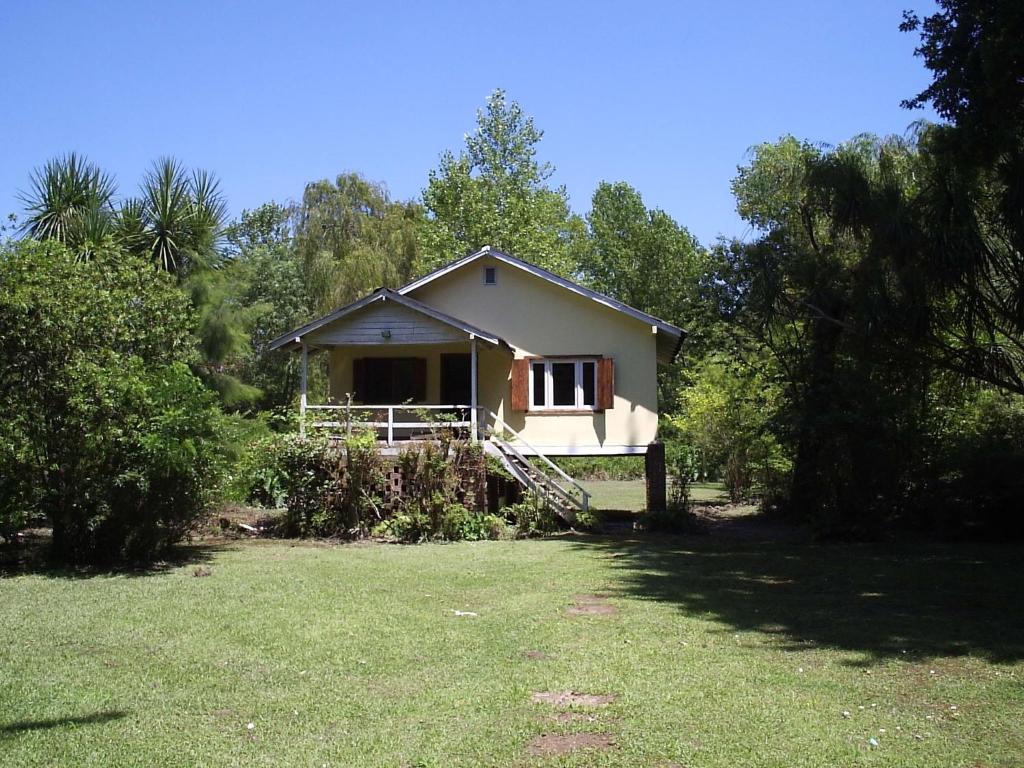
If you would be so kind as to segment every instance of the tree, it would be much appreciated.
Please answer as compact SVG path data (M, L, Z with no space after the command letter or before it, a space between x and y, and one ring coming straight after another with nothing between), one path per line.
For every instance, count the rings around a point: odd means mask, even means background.
M30 181L31 191L19 195L27 214L21 228L23 233L37 240L53 240L66 244L75 254L86 256L110 234L110 219L113 211L112 202L116 189L113 179L84 157L73 152L50 160L40 169L33 171Z
M124 203L119 220L126 226L122 238L126 244L138 243L143 254L167 271L185 276L197 270L216 266L219 256L218 249L226 222L226 203L219 189L219 182L211 173L198 170L190 172L178 161L172 158L162 158L144 175L138 199Z
M697 452L697 466L706 477L709 472L720 473L732 501L737 502L750 497L756 487L765 492L776 491L779 479L789 471L789 461L771 428L771 423L779 411L781 392L770 360L754 359L753 364L721 354L710 354L692 373L693 383L681 389L679 412L670 416L671 423L686 444Z
M942 117L955 125L981 159L992 159L1007 151L1019 152L1024 123L1024 57L1021 53L1021 41L1024 37L1024 7L1014 0L938 0L939 11L923 19L913 12L905 12L901 30L907 32L920 31L922 44L915 50L933 75L932 83L915 96L903 102L904 107L915 109L930 103Z
M610 183L602 182L593 195L591 211L587 216L587 240L578 248L579 274L588 285L623 302L673 323L684 324L692 317L698 287L705 265L705 257L699 245L689 232L661 209L647 209L639 192L624 182Z
M1013 1L941 0L940 11L922 20L907 13L902 29L921 32L921 44L917 51L933 74L933 83L904 105L916 108L930 102L952 125L930 126L921 133L922 179L917 204L920 222L919 268L925 268L934 277L930 287L936 311L932 342L937 360L947 369L1024 394L1024 117L1024 62L1020 41L1024 35L1024 7Z
M457 156L448 150L442 155L439 169L431 171L422 197L429 217L421 232L422 257L417 271L424 272L488 245L564 275L573 275L572 244L583 235L583 221L571 213L565 187L551 188L548 182L554 171L550 164L537 161L537 150L543 134L517 103L507 101L503 90L495 90L488 99L485 108L477 112L477 129L466 137L466 146Z
M743 320L769 350L785 379L783 411L787 428L781 437L791 448L795 460L787 508L797 516L816 522L823 533L876 533L899 509L921 445L920 407L928 383L929 361L921 353L916 337L922 315L920 275L901 259L917 240L912 221L917 154L901 140L860 137L831 151L789 139L755 148L751 164L741 169L734 185L739 211L762 235L755 241L731 252L740 261L731 274L742 283ZM884 214L891 227L876 231L856 224L865 218L880 220Z
M301 263L305 293L314 312L326 311L348 303L381 286L395 287L409 279L418 256L417 232L422 222L422 209L417 203L393 201L385 187L354 173L339 174L334 183L324 180L307 184L302 201L293 213L294 241Z
M247 339L248 351L243 360L238 377L261 391L260 406L265 409L290 405L298 390L298 369L295 356L268 352L268 344L277 336L308 321L314 311L303 280L303 264L293 239L290 222L293 211L277 203L267 203L251 211L243 211L239 220L230 227L227 237L233 254L231 266L239 275L239 302L251 311L250 333Z
M5 245L0 258L0 409L6 415L0 424L0 526L10 531L34 515L44 514L53 527L53 554L71 562L152 558L187 534L204 512L218 464L219 409L187 366L195 352L190 304L170 276L157 272L147 262L115 249L101 248L85 262L57 242L24 240Z

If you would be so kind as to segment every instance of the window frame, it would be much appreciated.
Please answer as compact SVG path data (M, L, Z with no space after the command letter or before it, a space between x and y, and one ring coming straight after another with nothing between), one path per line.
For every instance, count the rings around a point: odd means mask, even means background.
M592 413L598 411L599 357L582 356L580 357L565 357L529 358L527 386L528 398L528 412L539 413L552 413L567 412ZM554 405L554 383L552 369L554 364L574 364L574 383L575 401L573 405ZM583 373L586 362L593 365L593 404L584 403ZM544 365L544 403L540 406L534 402L535 388L535 365Z
M483 285L488 286L497 286L497 266L484 265L483 269L482 278ZM493 276L493 281L487 281L489 271Z

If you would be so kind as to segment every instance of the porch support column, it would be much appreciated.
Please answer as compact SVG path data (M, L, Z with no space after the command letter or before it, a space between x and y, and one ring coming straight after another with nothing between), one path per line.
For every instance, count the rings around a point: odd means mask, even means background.
M305 436L305 422L307 405L308 365L308 349L307 345L303 343L301 347L300 397L300 435Z
M471 441L475 443L478 441L478 413L477 415L478 401L477 340L474 334L470 334L471 360Z

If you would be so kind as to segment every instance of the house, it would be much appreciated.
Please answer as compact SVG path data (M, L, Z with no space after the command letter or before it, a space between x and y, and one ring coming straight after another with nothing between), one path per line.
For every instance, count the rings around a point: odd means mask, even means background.
M360 423L374 427L387 445L424 435L443 419L513 465L527 464L525 457L536 456L565 482L574 483L545 458L549 456L644 454L658 433L657 366L674 361L685 333L680 328L508 254L486 247L395 290L382 289L273 340L269 348L292 350L302 354L301 410L304 420L338 430ZM318 353L328 355L329 403L307 403L306 384L307 356Z

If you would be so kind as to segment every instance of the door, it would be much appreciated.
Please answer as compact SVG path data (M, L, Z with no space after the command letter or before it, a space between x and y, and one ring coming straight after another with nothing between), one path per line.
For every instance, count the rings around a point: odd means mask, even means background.
M442 404L470 405L472 399L471 388L471 355L465 353L441 354L440 400Z

